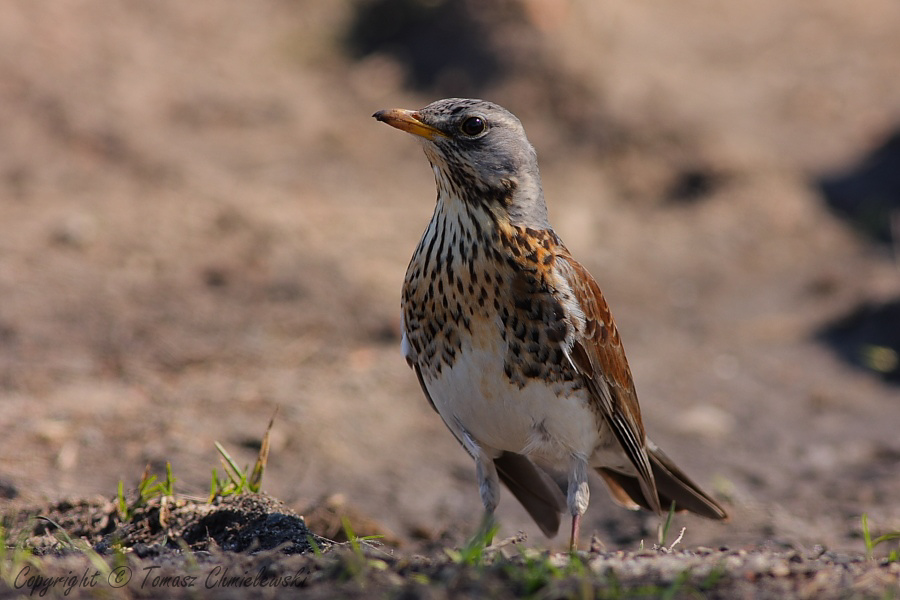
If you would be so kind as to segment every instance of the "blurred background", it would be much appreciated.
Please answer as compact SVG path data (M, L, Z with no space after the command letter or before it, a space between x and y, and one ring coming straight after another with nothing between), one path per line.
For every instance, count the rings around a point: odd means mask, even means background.
M135 486L146 464L158 474L171 462L180 492L207 495L216 439L251 464L268 420L279 405L264 488L306 515L350 514L357 533L384 532L407 548L462 541L481 516L472 463L428 406L399 352L399 291L407 262L434 208L434 180L417 143L369 117L383 107L419 108L443 96L475 96L501 103L520 117L538 151L552 223L568 246L602 284L624 338L649 430L654 440L729 508L733 522L722 525L682 516L686 546L762 544L861 548L859 516L865 512L874 531L900 528L900 209L900 4L892 0L761 0L753 3L542 0L344 0L340 1L8 0L0 11L0 495L6 504L114 494L119 480ZM615 507L597 480L584 527L615 549L655 539L655 519ZM565 544L546 540L507 493L500 504L501 536L525 529L533 546Z

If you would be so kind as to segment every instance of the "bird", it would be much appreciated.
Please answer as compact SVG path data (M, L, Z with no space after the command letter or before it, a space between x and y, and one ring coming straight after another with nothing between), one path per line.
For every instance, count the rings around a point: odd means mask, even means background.
M478 99L450 98L433 102L420 110L386 109L372 115L379 121L413 135L421 142L436 179L437 197L434 212L409 262L402 289L401 304L402 351L430 404L475 463L476 479L487 519L500 503L500 481L512 492L547 537L556 536L564 513L571 515L569 548L576 551L582 516L590 503L589 471L598 472L615 502L631 510L647 509L660 515L671 507L721 521L728 518L723 507L689 478L646 436L635 386L617 327L598 283L573 257L549 223L536 154L519 119L498 104Z

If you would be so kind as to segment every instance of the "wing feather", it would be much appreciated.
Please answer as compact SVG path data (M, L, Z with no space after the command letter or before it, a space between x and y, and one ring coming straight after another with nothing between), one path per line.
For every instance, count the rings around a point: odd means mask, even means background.
M633 379L616 326L606 301L597 283L584 267L563 250L558 255L558 270L572 291L573 301L584 317L583 327L572 334L569 356L575 368L583 377L599 411L606 420L629 460L637 471L640 485L653 510L661 513L655 481L647 451L645 434Z

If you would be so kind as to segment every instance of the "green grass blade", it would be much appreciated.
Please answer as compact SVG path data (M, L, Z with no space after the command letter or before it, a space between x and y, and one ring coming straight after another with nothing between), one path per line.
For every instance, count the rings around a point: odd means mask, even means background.
M668 536L669 531L674 520L675 510L675 503L672 502L669 509L666 520L659 529L658 538L658 542L660 547L664 546Z
M248 485L251 491L255 493L259 492L261 485L263 474L265 470L269 453L270 435L278 410L277 405L262 439L258 456L252 472L248 480Z
M243 472L227 451L220 443L216 441L214 443L217 450L223 459L226 468L226 472L233 481L235 481L235 476L242 475ZM236 478L240 480L240 477Z
M861 521L862 531L866 552L866 558L870 561L873 557L874 547L868 525L868 518L866 513L861 514Z

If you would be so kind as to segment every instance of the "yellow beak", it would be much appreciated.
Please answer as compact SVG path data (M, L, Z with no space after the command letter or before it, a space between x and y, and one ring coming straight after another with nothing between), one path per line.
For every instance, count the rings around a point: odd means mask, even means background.
M439 137L447 137L443 132L421 121L418 114L414 111L403 109L387 109L376 112L373 116L376 119L400 130L405 131L432 141Z

